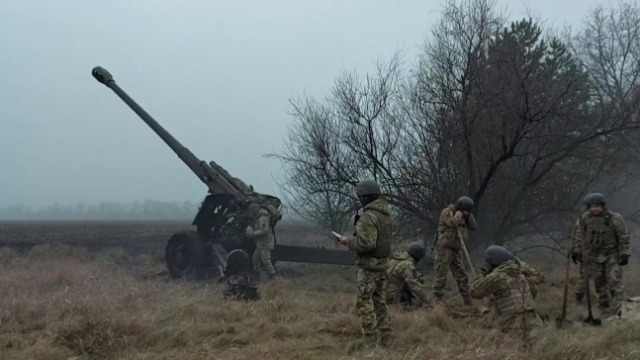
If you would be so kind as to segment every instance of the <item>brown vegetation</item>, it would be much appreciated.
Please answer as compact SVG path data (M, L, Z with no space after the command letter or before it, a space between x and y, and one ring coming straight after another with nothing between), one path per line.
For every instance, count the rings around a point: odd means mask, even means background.
M580 322L587 310L571 305L569 318L575 322L561 331L551 326L536 328L533 333L535 344L531 354L520 353L517 340L497 340L491 336L488 319L455 319L448 316L441 309L407 312L397 308L392 308L392 323L397 339L387 348L356 350L351 348L359 333L359 323L354 314L354 269L350 267L280 264L284 278L261 286L262 300L248 303L224 300L215 281L192 283L175 282L157 274L165 271L161 254L130 257L120 250L104 251L94 256L76 247L35 247L28 255L20 256L8 249L0 250L0 358L7 359L333 359L476 359L480 358L507 359L595 359L640 358L637 348L640 338L638 324L624 323L607 324L600 328L585 327ZM548 273L548 281L540 288L539 309L552 318L558 315L562 291L561 268ZM640 292L640 284L629 274L638 272L627 268L627 286L632 295ZM451 302L458 302L450 282Z

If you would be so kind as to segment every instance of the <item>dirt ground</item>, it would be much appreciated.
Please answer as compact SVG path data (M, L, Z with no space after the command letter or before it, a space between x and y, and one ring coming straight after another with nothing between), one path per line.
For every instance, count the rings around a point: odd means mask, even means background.
M189 221L43 221L0 221L0 247L6 246L18 249L28 249L38 244L52 244L79 245L92 249L97 249L107 247L121 247L126 250L138 252L142 251L146 248L154 251L165 246L168 239L174 233L185 230L196 230ZM316 247L335 248L335 244L327 234L323 236L322 232L318 229L312 228L299 223L282 221L276 229L279 244L293 244Z
M168 239L172 233L191 228L190 223L186 221L137 221L127 222L119 221L91 222L69 221L62 222L44 221L15 221L11 222L0 222L0 247L4 246L13 247L17 249L29 248L37 244L55 244L78 245L89 247L118 247L140 250L146 247L153 250L165 246Z

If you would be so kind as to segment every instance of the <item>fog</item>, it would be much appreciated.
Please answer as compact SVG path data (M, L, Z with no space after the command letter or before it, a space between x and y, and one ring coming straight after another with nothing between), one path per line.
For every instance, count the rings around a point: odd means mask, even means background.
M430 1L204 1L24 1L4 0L0 6L1 81L0 96L0 208L10 205L43 206L56 203L132 202L153 199L161 201L198 201L206 194L206 188L156 135L113 92L90 77L91 68L100 64L112 73L117 83L161 124L200 159L213 160L261 192L279 194L274 179L281 167L277 161L263 156L280 150L291 118L289 99L307 96L321 98L330 92L335 78L343 71L369 72L379 59L390 58L398 50L408 67L416 62L422 45L439 15L440 4ZM597 1L532 1L528 3L504 0L497 3L505 7L511 19L523 18L529 11L550 26L578 25Z

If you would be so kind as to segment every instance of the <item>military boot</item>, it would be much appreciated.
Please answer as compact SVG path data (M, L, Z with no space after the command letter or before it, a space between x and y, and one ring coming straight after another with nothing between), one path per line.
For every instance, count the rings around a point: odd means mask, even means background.
M267 273L268 280L271 281L277 279L278 277L277 273Z
M607 318L619 316L621 315L621 304L617 304L613 306L604 307L603 309L601 306L601 312L603 317Z
M380 346L385 347L389 346L395 338L390 331L381 331L380 333L379 342Z
M353 351L362 349L367 348L371 348L377 346L378 342L378 339L377 334L373 333L374 334L366 334L359 338L351 345L349 350Z

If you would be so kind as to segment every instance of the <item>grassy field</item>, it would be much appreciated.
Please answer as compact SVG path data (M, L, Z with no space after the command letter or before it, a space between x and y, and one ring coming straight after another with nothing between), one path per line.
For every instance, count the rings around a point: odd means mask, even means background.
M19 256L12 250L0 248L0 359L640 359L640 332L637 323L608 323L599 328L583 326L580 320L587 314L585 309L571 304L569 319L575 322L561 331L550 325L537 328L533 331L534 346L530 353L521 352L518 340L502 339L492 336L488 319L476 318L459 319L448 317L442 308L409 312L396 307L391 307L392 323L396 338L389 347L363 350L354 349L353 345L359 334L359 322L354 313L354 269L350 267L294 264L279 265L283 278L261 286L261 301L248 303L224 300L215 281L184 283L169 280L165 274L162 254L131 256L120 250L103 251L94 256L79 248L39 246L26 255ZM562 268L547 273L548 281L540 288L538 309L553 319L559 314L562 294ZM638 268L627 269L626 282L630 294L640 294L640 283L637 279ZM448 285L452 303L460 302L451 280Z

